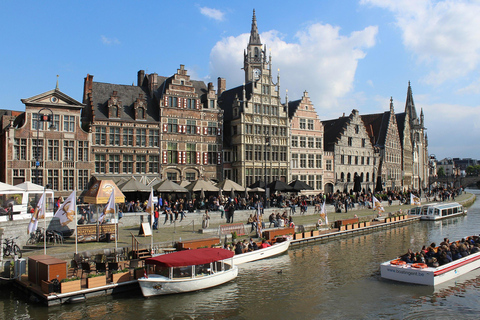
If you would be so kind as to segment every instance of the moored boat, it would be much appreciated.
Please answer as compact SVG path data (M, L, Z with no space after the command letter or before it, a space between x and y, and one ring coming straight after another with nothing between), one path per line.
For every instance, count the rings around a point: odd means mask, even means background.
M407 263L400 259L396 259L385 262L380 265L381 277L387 279L408 283L433 286L440 284L466 274L480 267L480 252L470 254L446 264L436 267L427 266L425 263Z
M290 236L284 240L286 241L279 242L275 242L272 246L252 251L247 252L240 254L236 254L233 258L234 264L237 265L254 261L271 257L282 253L288 250L291 240Z
M142 293L145 297L187 292L200 290L220 285L236 278L238 274L238 269L232 262L230 263L226 260L233 257L234 253L225 249L217 248L201 248L203 249L186 250L162 255L147 259L144 263L155 267L155 273L146 275L138 280Z
M421 220L438 220L456 216L467 214L467 209L460 204L456 202L450 202L448 203L434 203L412 208L409 210L409 214L414 215L419 215L421 218Z

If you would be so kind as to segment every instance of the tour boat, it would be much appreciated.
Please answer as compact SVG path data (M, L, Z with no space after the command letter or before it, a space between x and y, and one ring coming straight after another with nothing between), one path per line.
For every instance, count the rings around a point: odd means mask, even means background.
M408 264L398 259L382 263L380 267L381 273L381 277L387 279L415 284L434 286L466 274L480 267L480 252L472 254L438 267L428 267L427 265L419 263Z
M414 207L409 210L409 214L413 215L417 215L421 216L421 220L438 220L451 217L467 214L467 209L460 204L456 202L450 202L448 203L435 203L424 205L425 206Z
M271 257L282 253L288 250L289 246L291 242L291 238L285 238L285 241L277 242L271 246L266 248L255 250L240 254L236 254L233 258L234 264L237 265L254 261Z
M146 275L138 280L142 293L145 297L196 291L220 285L236 278L238 273L238 267L226 260L234 256L234 252L219 248L203 248L199 249L180 251L150 258L145 260L146 266L154 266L155 273Z

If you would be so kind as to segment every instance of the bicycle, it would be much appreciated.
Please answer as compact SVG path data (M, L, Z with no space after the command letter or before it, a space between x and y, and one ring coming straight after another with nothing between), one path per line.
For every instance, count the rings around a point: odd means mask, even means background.
M8 238L4 239L3 248L3 255L8 257L9 256L12 254L18 256L18 258L21 258L22 257L22 253L19 246L15 243L15 239L18 239L18 237L14 238Z

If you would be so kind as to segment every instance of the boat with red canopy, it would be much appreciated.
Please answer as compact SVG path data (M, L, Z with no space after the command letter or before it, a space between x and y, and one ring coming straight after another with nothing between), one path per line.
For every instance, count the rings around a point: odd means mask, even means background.
M148 274L138 280L142 293L145 297L194 291L200 290L216 286L232 280L236 278L238 274L238 268L232 264L234 262L228 263L228 259L232 258L235 254L231 251L219 248L202 248L198 249L181 251L162 255L147 259L145 262L147 266Z

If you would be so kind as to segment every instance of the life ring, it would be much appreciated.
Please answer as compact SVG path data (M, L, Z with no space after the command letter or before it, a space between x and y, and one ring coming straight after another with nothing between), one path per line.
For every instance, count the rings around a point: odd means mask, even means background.
M426 265L428 264L422 263L416 263L412 264L412 267L415 268L419 268L421 269L429 267Z
M394 260L393 259L390 263L393 265L405 265L406 263L405 261L398 259Z

